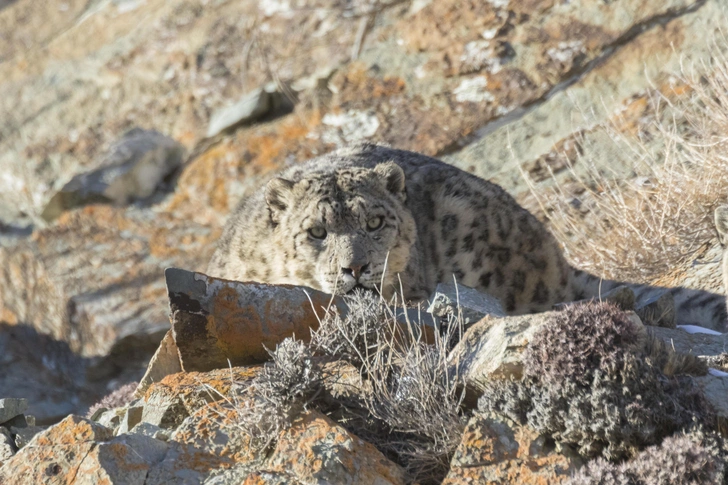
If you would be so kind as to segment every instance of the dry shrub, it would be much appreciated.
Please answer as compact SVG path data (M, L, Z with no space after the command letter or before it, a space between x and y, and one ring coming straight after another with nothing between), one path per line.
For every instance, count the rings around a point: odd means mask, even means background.
M618 117L607 126L602 126L616 146L606 154L603 146L594 147L587 141L588 133L580 138L582 152L569 170L570 183L561 182L552 174L554 186L547 190L536 189L528 178L532 195L541 207L551 229L563 245L568 258L577 267L608 278L647 283L666 273L715 236L712 220L713 210L728 199L728 60L721 52L727 50L724 40L712 61L683 68L675 89L668 95L656 88L650 95L648 112L652 114L639 120L639 130L629 134L630 123ZM618 159L624 160L628 167L609 171Z
M434 344L426 344L414 325L399 324L392 311L379 297L369 292L358 292L346 299L350 310L345 316L334 314L327 317L312 337L312 343L318 351L346 360L359 368L370 390L362 395L359 405L367 411L371 419L344 423L351 431L372 443L386 455L403 465L416 482L425 484L439 483L447 473L450 461L459 442L465 425L465 419L461 413L462 393L459 389L457 377L452 375L447 364L448 349L455 334L460 330L457 325L450 325L443 336L437 335Z
M642 337L623 311L608 303L591 303L572 306L557 314L535 334L525 353L523 381L514 382L490 382L479 402L481 412L504 415L558 441L574 446L581 455L588 458L603 457L613 461L632 457L646 446L658 444L665 437L699 422L710 423L713 416L701 392L692 382L690 378L666 375L661 368L668 360Z
M316 408L326 413L333 409L337 415L346 417L339 422L353 433L372 443L387 456L401 464L416 481L423 484L440 483L448 471L450 460L460 440L466 420L461 411L462 392L447 363L447 353L454 333L462 329L453 324L443 337L437 335L434 344L425 343L416 325L403 325L397 322L393 311L380 297L370 292L356 292L346 298L349 309L345 316L330 311L323 319L308 345L289 338L279 344L261 373L232 397L238 413L238 423L251 438L251 446L262 453L272 447L280 434L307 408ZM330 382L322 368L330 358L346 361L360 371L365 385L356 392L339 394L328 392Z
M576 473L566 484L570 485L642 485L665 484L677 485L718 484L726 483L726 473L728 469L726 462L726 448L723 439L714 434L696 430L686 434L681 433L667 438L659 445L647 448L631 460L620 464L614 464L600 458L590 462Z
M103 408L111 409L124 406L128 404L133 400L133 396L139 382L131 382L119 387L101 399L101 400L90 407L87 413L87 417L91 417L98 409Z
M257 376L233 398L238 416L238 423L251 439L251 447L258 451L265 451L275 443L280 433L289 427L302 411L314 402L323 387L323 380L320 369L313 360L313 356L307 345L292 338L286 338L273 352L269 351L271 359Z

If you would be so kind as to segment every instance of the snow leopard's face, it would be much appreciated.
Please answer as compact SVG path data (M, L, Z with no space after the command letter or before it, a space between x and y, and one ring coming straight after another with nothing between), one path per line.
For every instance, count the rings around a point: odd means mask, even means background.
M284 251L284 260L294 280L329 293L344 294L359 286L371 289L380 288L385 297L390 297L397 286L397 274L405 271L416 236L416 228L413 217L404 204L405 194L404 172L392 162L379 165L373 169L357 168L342 169L332 174L314 174L296 183L278 178L271 181L266 188L266 199L275 228L275 251Z

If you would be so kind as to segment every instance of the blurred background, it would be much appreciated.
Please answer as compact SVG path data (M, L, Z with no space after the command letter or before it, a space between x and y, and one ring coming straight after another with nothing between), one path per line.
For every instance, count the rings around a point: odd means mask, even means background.
M432 155L502 185L553 229L574 265L608 277L720 291L719 249L710 222L713 207L727 199L728 67L725 57L726 4L721 0L71 0L0 0L0 396L28 398L40 425L74 412L81 412L106 392L139 378L169 324L163 268L173 266L204 272L227 215L239 199L276 170L351 143L369 141Z

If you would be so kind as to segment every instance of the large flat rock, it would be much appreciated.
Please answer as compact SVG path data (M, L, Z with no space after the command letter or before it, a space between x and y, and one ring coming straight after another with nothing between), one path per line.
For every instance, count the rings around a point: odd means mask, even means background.
M244 365L269 361L268 349L273 349L287 337L293 336L306 341L310 336L310 329L318 327L319 319L323 318L330 307L345 313L346 308L342 300L314 289L287 285L270 285L251 282L235 282L170 267L165 272L169 294L172 328L183 371L204 371L236 365Z

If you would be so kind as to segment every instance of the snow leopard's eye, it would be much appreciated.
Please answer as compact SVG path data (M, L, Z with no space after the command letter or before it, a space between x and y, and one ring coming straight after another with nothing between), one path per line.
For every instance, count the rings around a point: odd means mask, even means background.
M323 227L317 226L308 230L309 235L313 238L316 239L325 239L327 235L327 232Z
M379 216L377 216L372 218L367 221L367 228L369 231L373 231L378 229L382 226L383 222L383 218Z

